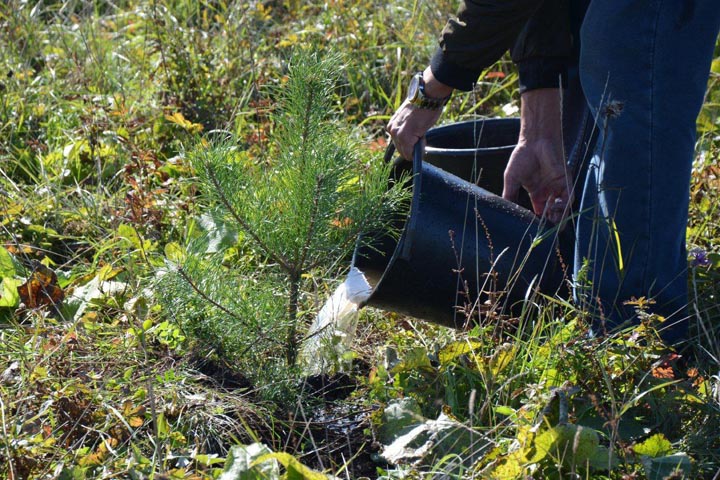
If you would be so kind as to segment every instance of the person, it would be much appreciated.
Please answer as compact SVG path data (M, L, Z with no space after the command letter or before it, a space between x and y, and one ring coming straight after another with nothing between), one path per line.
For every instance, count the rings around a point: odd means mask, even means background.
M414 146L440 118L442 107L454 90L470 91L480 74L509 49L519 72L521 130L518 142L505 170L503 198L515 200L521 187L529 193L535 213L555 223L573 221L575 230L574 299L593 314L593 330L603 333L636 320L637 299L646 299L644 306L666 319L660 327L665 342L678 345L687 337L688 317L687 256L685 243L691 169L696 138L696 120L702 105L720 22L720 11L716 0L499 0L480 2L464 0L457 15L446 23L438 48L429 65L414 81L417 87L394 114L386 127L400 155L409 160Z

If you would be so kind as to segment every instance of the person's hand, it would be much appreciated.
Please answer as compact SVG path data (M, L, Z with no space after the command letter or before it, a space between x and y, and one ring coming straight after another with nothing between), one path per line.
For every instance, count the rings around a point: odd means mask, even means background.
M522 186L529 194L533 209L537 215L543 216L553 223L559 223L562 219L571 200L569 185L570 180L563 161L562 151L554 142L547 140L539 140L531 142L522 142L518 144L512 154L505 171L503 197L511 201L517 201L519 191Z
M510 158L504 174L504 183L503 198L516 202L520 188L524 188L529 194L535 213L554 223L558 223L568 214L572 200L572 179L564 161L560 115L560 98L557 89L544 89L525 92L522 97L521 119L522 123L520 136L517 145Z
M420 108L405 100L398 110L393 115L386 128L389 133L396 148L401 157L407 160L412 160L414 145L423 138L425 134L437 121L442 113L441 110L432 110Z
M405 100L394 114L386 127L400 156L407 160L412 160L414 145L423 138L425 134L438 120L443 110L436 110L420 108ZM444 98L452 93L452 88L439 82L433 75L429 67L423 73L423 79L425 83L425 94L433 98Z

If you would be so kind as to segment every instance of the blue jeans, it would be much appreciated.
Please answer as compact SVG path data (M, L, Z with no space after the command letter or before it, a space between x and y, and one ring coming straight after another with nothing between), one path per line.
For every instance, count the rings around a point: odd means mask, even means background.
M660 330L667 343L677 343L686 337L688 321L687 255L685 245L690 179L696 136L696 119L703 102L713 50L720 26L720 6L716 0L590 0L580 31L579 61L574 82L571 75L566 101L566 124L572 127L567 136L571 162L578 166L585 186L576 188L576 195L582 190L576 222L575 281L575 300L595 313L594 329L602 333L634 320L634 306L624 303L633 298L652 298L655 303L648 309L667 318Z

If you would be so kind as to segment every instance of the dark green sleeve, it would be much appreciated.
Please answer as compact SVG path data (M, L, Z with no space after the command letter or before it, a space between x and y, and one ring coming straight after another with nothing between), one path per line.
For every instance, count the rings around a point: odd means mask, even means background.
M431 68L435 77L445 84L461 90L471 90L481 72L495 62L514 45L518 54L515 59L519 65L527 61L531 61L525 65L530 73L523 74L524 79L536 72L533 65L540 58L561 57L565 55L556 48L564 41L543 45L545 38L542 19L554 18L563 19L566 13L562 4L565 0L503 0L487 1L465 0L456 17L449 20L441 35L440 46L431 60ZM518 49L517 42L522 32L526 41ZM537 13L541 13L541 19L534 23L528 21ZM544 77L555 76L553 71Z

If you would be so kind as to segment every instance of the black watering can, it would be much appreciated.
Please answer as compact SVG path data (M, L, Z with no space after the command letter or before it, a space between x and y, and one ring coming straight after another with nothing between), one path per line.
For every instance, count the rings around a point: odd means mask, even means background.
M489 119L452 124L432 129L426 135L426 147L416 145L412 162L396 158L394 179L404 173L412 173L407 187L413 189L409 216L400 220L400 238L381 237L370 245L358 242L351 265L362 271L370 281L372 292L363 304L408 315L450 327L460 328L481 317L478 313L490 308L497 312L518 313L523 300L539 291L549 295L568 296L566 271L572 264L572 233L568 230L559 232L557 228L542 221L527 209L501 198L504 170L519 135L519 119ZM386 153L386 159L391 160L394 150L391 146ZM529 200L526 196L520 203L529 206Z

